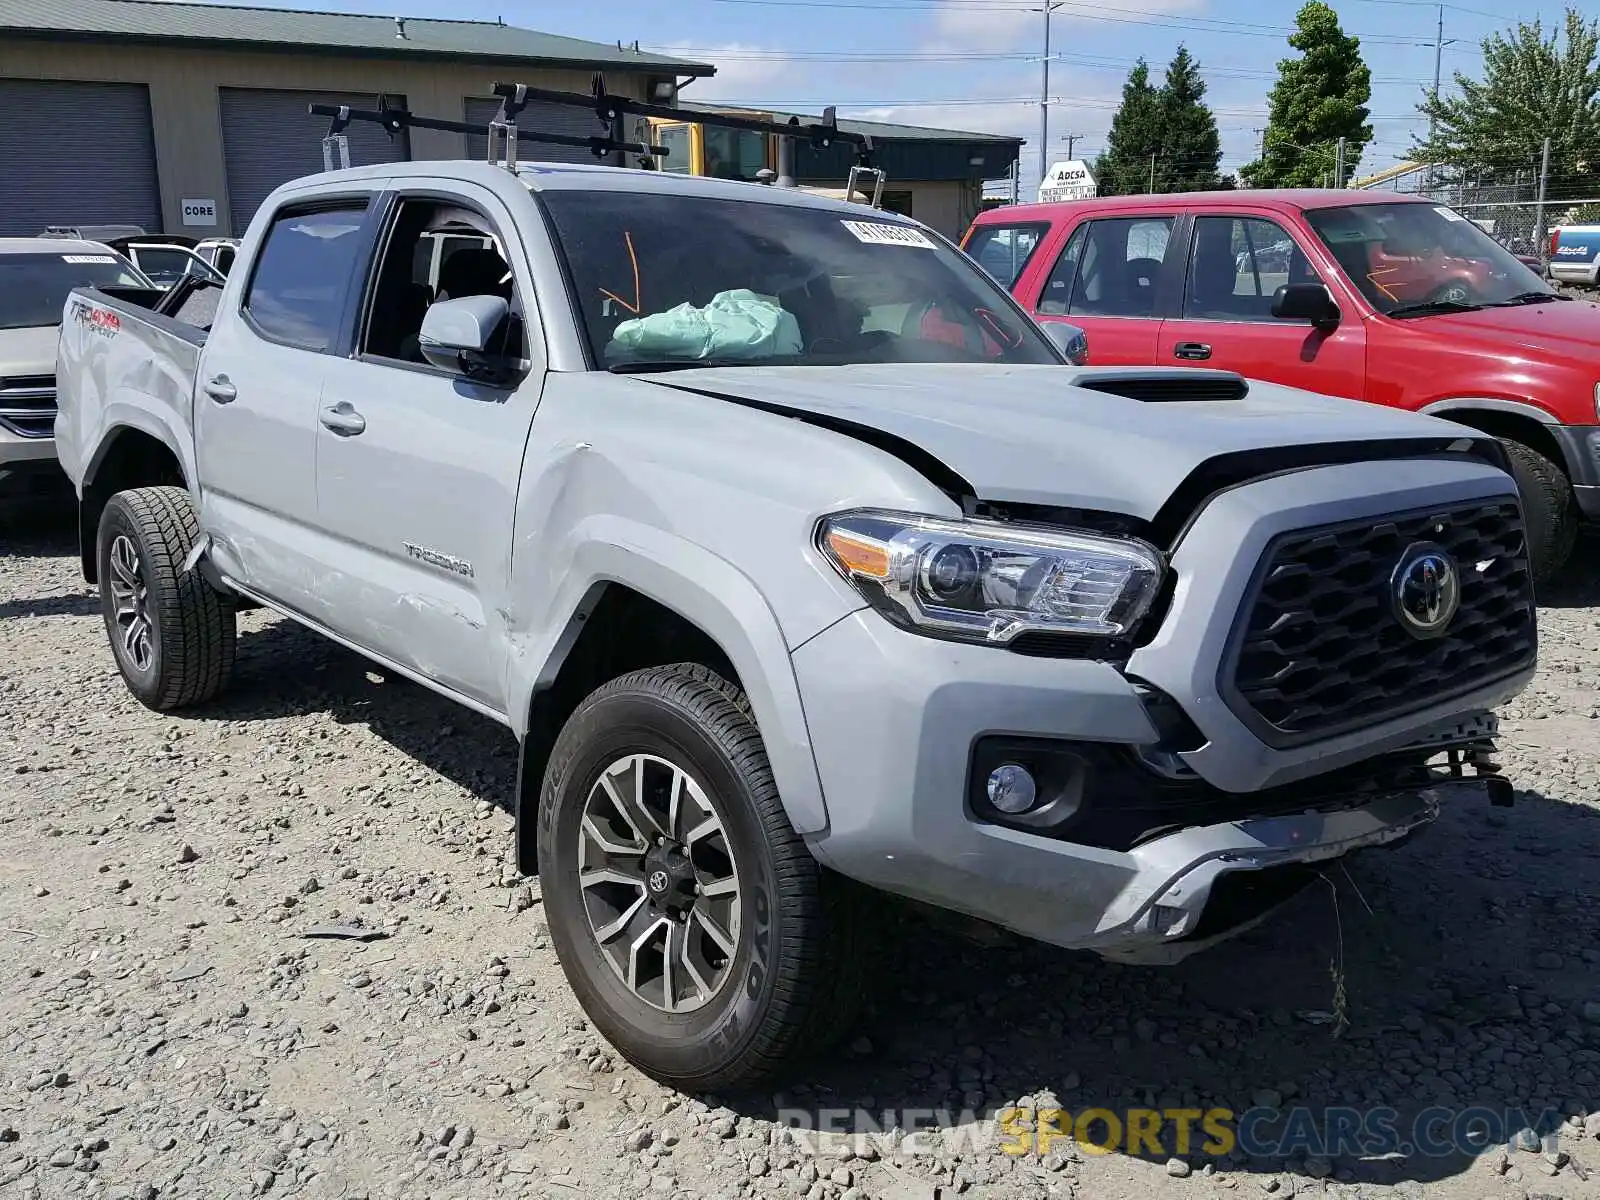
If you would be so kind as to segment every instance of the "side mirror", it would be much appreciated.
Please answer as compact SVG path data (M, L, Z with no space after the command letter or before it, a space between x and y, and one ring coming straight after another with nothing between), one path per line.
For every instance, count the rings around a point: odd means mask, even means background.
M431 305L424 316L418 336L419 348L424 358L435 367L487 381L502 380L509 375L509 362L488 349L509 318L509 304L504 298L492 295L477 295L439 301Z
M1275 295L1271 311L1272 316L1279 319L1306 320L1319 330L1327 331L1337 327L1341 320L1341 313L1326 285L1319 283L1295 283L1282 286Z
M1082 366L1087 365L1089 352L1087 334L1082 328L1070 324L1057 322L1045 322L1043 326L1044 331L1049 339L1073 365Z

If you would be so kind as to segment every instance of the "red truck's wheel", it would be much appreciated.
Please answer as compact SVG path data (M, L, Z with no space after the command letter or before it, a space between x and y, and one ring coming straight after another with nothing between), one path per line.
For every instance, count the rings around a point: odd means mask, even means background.
M234 608L195 571L184 574L181 569L197 535L197 521L188 491L178 487L152 487L119 492L108 501L99 524L97 550L103 613L113 653L128 689L148 708L165 711L199 703L219 693L231 673L235 655L236 627Z
M734 1088L779 1072L842 1033L859 1004L865 956L856 943L860 927L838 898L844 882L820 869L784 815L760 736L741 691L704 667L681 664L637 672L606 684L582 702L558 738L544 781L539 807L538 868L552 939L569 983L598 1030L631 1062L660 1081L691 1090Z
M1525 530L1533 578L1536 583L1546 582L1559 572L1571 556L1578 536L1579 514L1571 484L1564 472L1551 460L1523 443L1502 438L1522 502Z

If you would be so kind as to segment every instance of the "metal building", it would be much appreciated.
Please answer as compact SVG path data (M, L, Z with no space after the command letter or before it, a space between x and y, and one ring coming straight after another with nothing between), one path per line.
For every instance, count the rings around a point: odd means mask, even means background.
M328 122L305 112L312 101L372 108L382 94L424 116L479 121L496 110L488 89L497 80L586 93L599 70L613 93L670 104L680 81L714 74L711 66L489 22L396 18L136 0L0 0L0 236L34 235L49 225L132 224L156 231L204 236L241 234L263 198L280 182L322 169L320 139ZM462 135L415 129L391 139L375 125L349 129L353 163L458 157L484 149ZM582 109L532 106L522 122L582 136L605 133L598 117ZM539 147L540 158L595 161L584 148Z

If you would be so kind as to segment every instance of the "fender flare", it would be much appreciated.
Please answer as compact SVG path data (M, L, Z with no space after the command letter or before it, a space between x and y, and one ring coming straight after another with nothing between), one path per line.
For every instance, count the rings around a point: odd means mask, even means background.
M542 632L530 637L514 637L507 691L513 730L524 741L533 697L556 680L583 624L607 584L628 587L680 615L714 640L732 663L751 705L785 810L796 831L806 836L824 831L829 822L789 645L771 606L752 580L723 557L664 531L609 515L585 520L575 529L570 558L549 576L561 580L546 610L550 619L532 623Z
M1423 406L1419 411L1424 414L1448 419L1448 413L1466 411L1494 411L1523 416L1543 424L1560 424L1555 416L1546 410L1530 402L1483 397L1453 397L1435 401Z
M197 479L191 443L177 436L167 421L149 409L139 405L114 400L105 408L103 430L96 442L96 447L84 469L82 487L86 491L91 485L122 430L132 430L145 434L165 446L177 461L186 485L198 504Z

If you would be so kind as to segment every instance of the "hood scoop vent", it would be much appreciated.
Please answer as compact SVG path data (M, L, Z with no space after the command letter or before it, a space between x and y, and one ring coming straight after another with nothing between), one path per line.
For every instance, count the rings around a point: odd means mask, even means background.
M1234 373L1214 371L1201 373L1197 371L1154 374L1099 374L1083 376L1074 381L1077 387L1120 396L1145 403L1238 401L1245 398L1250 390L1244 378Z

